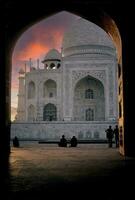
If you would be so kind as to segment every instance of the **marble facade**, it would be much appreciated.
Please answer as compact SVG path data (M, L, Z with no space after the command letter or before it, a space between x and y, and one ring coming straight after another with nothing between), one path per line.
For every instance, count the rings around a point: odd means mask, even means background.
M50 50L43 61L44 65L44 69L31 67L30 72L25 73L24 71L20 71L19 83L18 106L18 111L16 121L11 126L11 133L12 137L16 135L22 139L56 139L65 133L66 137L71 137L71 134L78 136L82 134L82 138L88 139L86 138L105 139L105 129L110 125L114 126L117 122L118 118L118 112L117 67L116 49L110 37L100 28L96 25L84 19L81 18L72 24L70 29L65 34L62 46L62 53L54 49ZM86 92L92 92L92 96L87 96Z

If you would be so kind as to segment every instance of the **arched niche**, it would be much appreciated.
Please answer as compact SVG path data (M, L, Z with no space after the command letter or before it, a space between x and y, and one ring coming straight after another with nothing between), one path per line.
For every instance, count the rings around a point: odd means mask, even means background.
M57 109L55 105L50 103L46 105L45 104L43 111L43 121L56 121L57 119Z
M77 83L74 90L73 117L75 121L104 121L105 119L105 102L104 87L100 80L94 78L91 76L86 76L77 82ZM87 92L91 92L90 93L88 96Z
M31 104L28 108L28 121L35 121L35 107L32 105Z
M43 97L48 98L55 98L57 95L57 85L55 81L50 79L48 80L45 82L44 81L43 90Z
M28 88L28 92L27 90L28 94L28 99L36 98L35 97L35 84L32 80L30 83L29 81Z

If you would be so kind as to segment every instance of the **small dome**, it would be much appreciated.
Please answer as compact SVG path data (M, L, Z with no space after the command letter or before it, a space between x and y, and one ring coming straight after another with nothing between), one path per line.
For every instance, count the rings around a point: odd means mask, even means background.
M19 74L24 74L25 72L23 68L22 67L19 71Z
M46 55L43 62L49 60L61 60L61 55L58 50L54 49L51 49Z
M111 39L105 31L95 24L89 21L82 18L78 18L80 19L75 20L72 24L67 32L65 32L63 40L63 45L62 43L63 50L64 50L71 47L86 45L98 45L105 46L109 47L114 48L114 45Z

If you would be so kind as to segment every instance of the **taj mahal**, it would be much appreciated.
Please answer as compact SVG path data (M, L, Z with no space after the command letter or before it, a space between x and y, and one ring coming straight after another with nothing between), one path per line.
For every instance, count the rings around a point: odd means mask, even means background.
M52 49L47 53L42 61L43 68L40 67L40 63L38 63L37 67L30 66L30 70L27 72L20 68L19 75L18 106L16 120L11 125L11 137L17 136L21 139L48 140L57 140L64 134L68 139L74 135L80 139L103 139L106 137L105 130L110 125L113 127L118 123L118 90L117 69L118 65L117 60L117 54L115 46L110 36L97 25L82 18L74 20L74 21L64 35L62 45L61 52L55 49Z

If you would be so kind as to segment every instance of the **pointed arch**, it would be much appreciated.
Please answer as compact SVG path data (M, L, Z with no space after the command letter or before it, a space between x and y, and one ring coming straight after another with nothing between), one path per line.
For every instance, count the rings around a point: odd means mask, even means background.
M43 97L49 98L53 98L51 97L55 98L57 95L57 85L55 81L51 79L48 79L48 80L44 82L43 87Z
M105 100L104 87L100 80L97 79L91 76L85 76L85 77L81 79L76 83L74 91L74 108L73 112L74 120L77 121L101 121L105 119Z
M88 121L94 121L94 109L88 108L87 110L86 108L85 115L85 120Z
M55 66L55 64L53 63L52 64L51 62L50 67L52 70Z

